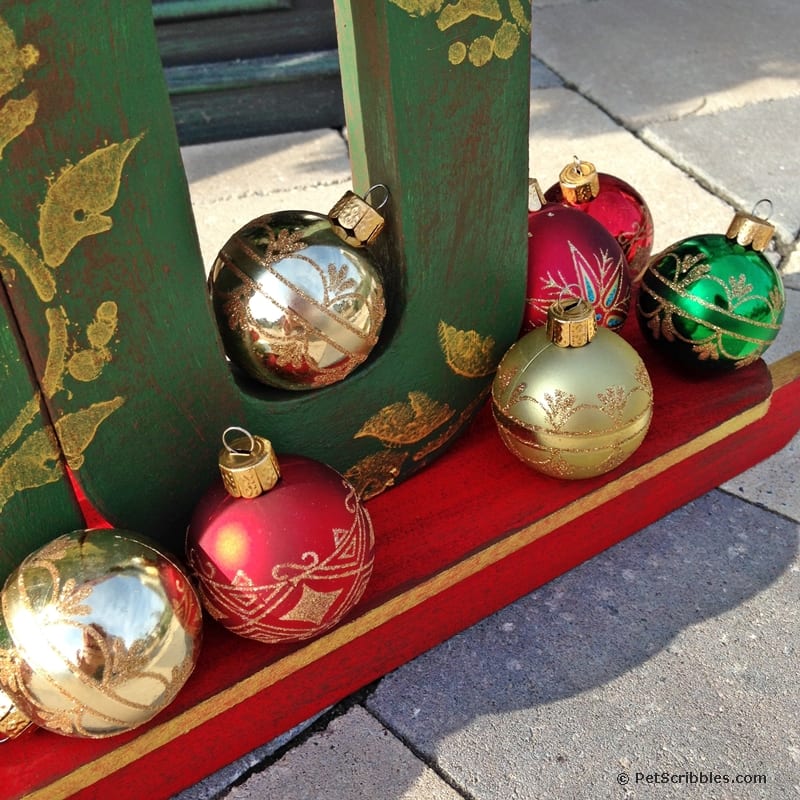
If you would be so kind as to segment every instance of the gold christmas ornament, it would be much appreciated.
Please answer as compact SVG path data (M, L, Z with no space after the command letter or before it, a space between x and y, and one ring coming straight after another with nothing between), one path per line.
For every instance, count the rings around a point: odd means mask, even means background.
M220 333L228 358L249 376L266 385L282 389L297 390L321 388L342 380L365 360L377 342L385 315L385 301L381 276L365 246L373 244L383 228L383 219L377 210L388 200L388 193L376 209L353 192L347 192L326 215L305 211L280 211L257 218L236 232L221 249L209 275L209 290ZM372 187L367 196L381 187Z
M16 710L44 729L74 737L103 738L132 729L150 720L174 698L192 672L198 657L202 634L202 612L197 594L179 566L154 544L134 533L112 530L76 531L59 537L26 558L8 578L0 596L4 624L0 624L0 683Z
M553 477L575 479L600 475L618 466L639 447L649 428L653 404L652 386L645 365L635 350L624 339L605 328L596 326L592 308L585 300L572 300L555 303L549 308L547 326L535 329L513 344L500 363L492 387L492 409L502 440L512 453L537 470Z

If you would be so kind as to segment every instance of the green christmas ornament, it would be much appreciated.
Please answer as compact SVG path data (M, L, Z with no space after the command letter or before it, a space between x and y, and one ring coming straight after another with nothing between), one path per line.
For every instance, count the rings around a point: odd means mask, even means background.
M781 277L763 254L774 233L774 226L754 214L737 213L725 234L707 234L690 237L674 244L651 259L643 276L637 304L637 314L642 331L668 356L681 364L705 371L743 367L757 360L775 339L780 329L785 309L785 296Z

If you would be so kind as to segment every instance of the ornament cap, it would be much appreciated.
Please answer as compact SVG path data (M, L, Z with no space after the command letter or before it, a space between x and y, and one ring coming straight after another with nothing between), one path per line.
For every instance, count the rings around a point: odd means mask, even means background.
M597 329L595 314L594 310L588 302L580 298L572 298L558 300L549 307L548 312L546 330L549 339L558 347L581 347L589 343L595 336Z
M254 436L244 429L236 427L228 427L222 435L223 447L219 454L219 468L226 491L233 497L251 499L259 496L272 489L280 479L280 470L274 450L269 440L258 436ZM234 432L244 434L230 442L227 436Z
M559 175L559 183L564 200L571 204L578 204L588 202L597 197L600 191L599 178L595 165L590 162L580 160L576 155L573 161L564 167Z
M347 191L333 207L328 214L337 235L346 242L356 247L373 244L383 229L385 222L384 218L379 214L377 208L381 208L388 200L388 189L380 183L368 190L367 197L376 188L383 188L386 192L386 198L375 208L364 199L351 191Z
M536 178L529 178L528 195L528 207L529 211L533 212L541 210L546 203L546 200L542 191L539 183Z
M742 212L737 212L730 224L726 234L727 238L732 239L743 246L748 246L759 252L764 251L771 241L776 227L764 219L755 215Z

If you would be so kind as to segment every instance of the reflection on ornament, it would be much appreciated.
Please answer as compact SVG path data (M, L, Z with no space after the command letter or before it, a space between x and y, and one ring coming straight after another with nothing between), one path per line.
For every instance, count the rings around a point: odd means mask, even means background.
M627 317L630 299L630 285L627 263L619 245L613 237L600 223L581 211L557 203L549 203L529 212L527 299L523 329L528 330L546 324L548 308L562 297L580 297L587 301L594 310L598 325L614 330L619 330Z
M653 397L649 375L640 357L624 339L596 326L591 307L584 300L554 304L549 311L547 327L540 327L519 339L502 358L492 386L492 409L502 439L512 453L538 471L553 477L575 479L600 475L618 466L638 448L647 433L652 415Z
M209 275L209 289L221 337L229 358L249 376L269 386L294 390L320 388L342 380L366 359L377 342L386 311L381 275L363 245L374 243L384 222L373 208L349 191L326 216L306 211L279 211L253 220L233 235L221 250Z
M219 459L223 482L210 488L196 508L187 533L187 558L200 583L200 593L206 610L225 627L241 636L267 643L304 640L335 626L361 598L371 575L374 558L374 536L370 518L351 485L330 467L300 456L282 456L279 470L269 441L236 428L225 432L240 430L245 436L226 442ZM268 461L273 476L266 481L254 476ZM258 485L262 488L234 494L231 488Z
M774 227L759 217L740 213L735 216L726 235L710 234L690 237L675 244L652 259L643 277L637 305L637 313L642 331L673 361L698 371L709 372L719 369L740 368L757 360L774 340L780 330L785 306L785 294L780 276L761 251L769 244Z
M0 683L17 708L38 726L72 737L101 738L130 730L150 720L172 700L188 678L197 662L202 632L201 605L189 581L175 562L152 542L128 531L110 530L77 531L60 537L27 557L9 577L2 591L3 624L0 628Z

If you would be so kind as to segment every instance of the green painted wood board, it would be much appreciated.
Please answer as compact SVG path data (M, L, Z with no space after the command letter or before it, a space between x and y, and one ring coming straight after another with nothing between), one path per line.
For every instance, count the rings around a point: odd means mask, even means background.
M0 585L28 553L58 535L82 527L82 518L67 478L57 442L43 408L39 388L34 379L25 349L9 306L5 290L0 286L0 385L2 389L2 402L0 406ZM13 280L6 259L0 256L0 268L9 280Z
M382 339L369 361L343 383L311 393L282 393L236 379L224 359L210 311L184 174L152 27L149 3L103 2L90 19L72 4L38 1L26 5L2 4L0 14L19 49L28 44L37 50L16 93L37 92L36 116L8 148L0 165L4 190L0 218L23 243L32 274L7 287L39 384L48 383L48 411L55 421L76 410L84 414L80 428L60 440L87 495L113 523L151 535L177 550L194 503L216 475L215 461L223 428L234 423L271 438L279 452L299 452L328 463L351 476L367 496L384 489L433 459L469 421L489 383L492 366L516 336L522 311L526 252L528 47L524 30L516 53L481 66L451 64L447 55L454 36L477 36L485 20L467 19L446 35L430 18L417 18L390 3L337 4L357 190L379 180L391 187L387 231L377 258L384 272L390 310ZM68 240L75 227L96 226L97 233ZM38 230L43 206L50 206L45 236ZM52 236L53 217L60 219L60 236Z

